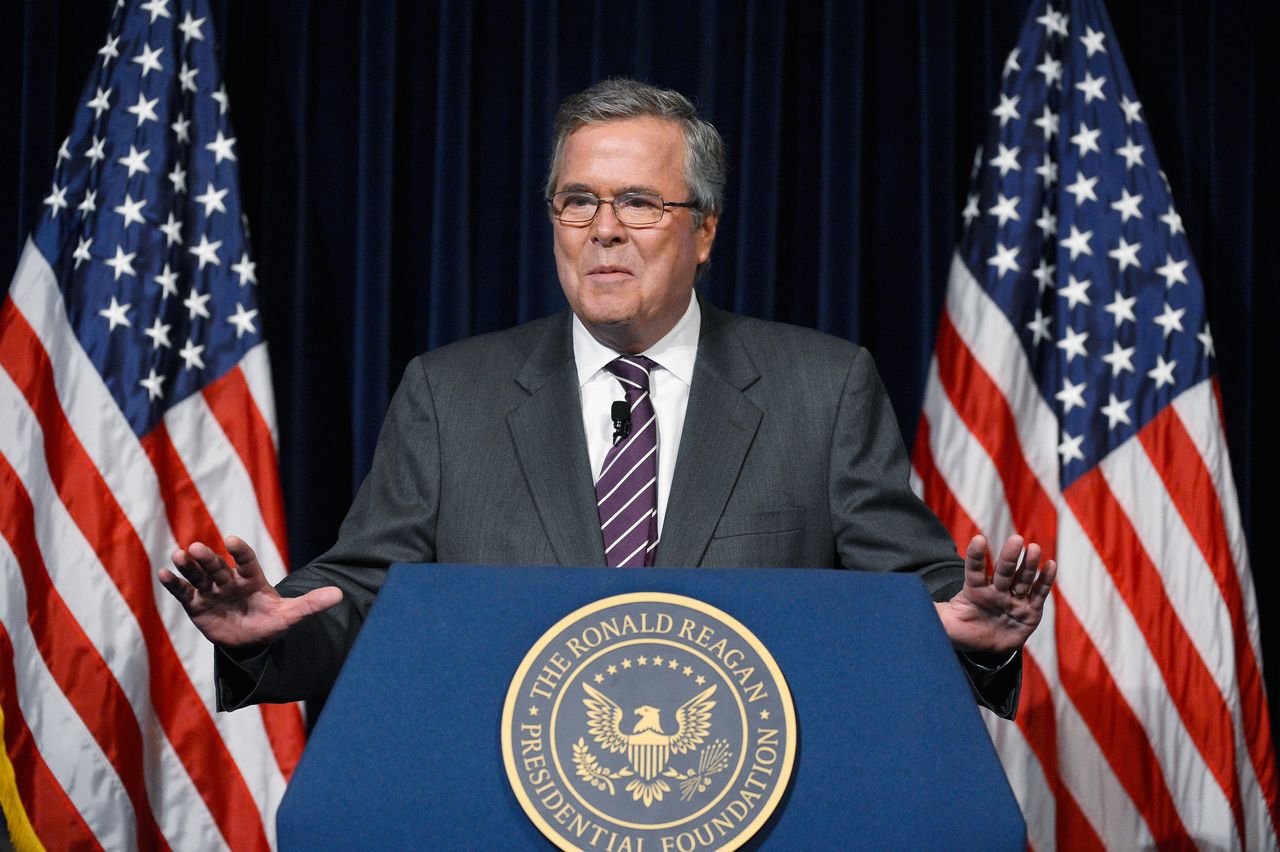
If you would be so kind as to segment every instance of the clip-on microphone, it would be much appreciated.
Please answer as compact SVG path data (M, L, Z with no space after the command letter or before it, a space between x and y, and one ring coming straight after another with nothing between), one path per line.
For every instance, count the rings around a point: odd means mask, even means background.
M631 429L631 410L627 402L623 400L613 401L611 408L611 417L614 429L613 438L614 446L628 437Z

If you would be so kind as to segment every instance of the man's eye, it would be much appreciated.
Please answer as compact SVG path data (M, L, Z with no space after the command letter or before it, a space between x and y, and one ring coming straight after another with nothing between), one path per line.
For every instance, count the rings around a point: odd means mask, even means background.
M567 209L579 209L592 207L596 206L598 202L595 196L588 194L570 194L563 197L563 207Z
M618 199L618 203L620 207L628 208L638 210L653 210L661 207L661 200L655 196L644 194L625 194Z

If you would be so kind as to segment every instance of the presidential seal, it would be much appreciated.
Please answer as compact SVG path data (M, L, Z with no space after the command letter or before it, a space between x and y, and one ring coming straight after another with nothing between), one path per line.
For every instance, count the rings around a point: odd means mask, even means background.
M698 600L667 593L631 593L603 599L567 615L536 642L515 673L504 705L501 735L505 769L518 801L538 828L562 849L613 852L677 852L737 848L764 825L786 790L796 752L796 721L791 696L776 662L755 636L731 616Z

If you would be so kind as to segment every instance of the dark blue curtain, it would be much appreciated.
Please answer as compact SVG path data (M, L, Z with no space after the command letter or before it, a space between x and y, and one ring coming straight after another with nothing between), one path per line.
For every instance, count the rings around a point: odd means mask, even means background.
M562 307L541 198L551 118L559 99L609 74L633 75L693 95L727 140L730 156L728 204L704 292L714 303L754 315L813 326L867 345L876 356L909 443L914 428L971 162L1026 5L1006 0L898 0L876 3L654 0L634 2L454 0L236 3L212 1L231 106L280 412L282 464L293 560L299 565L328 545L369 460L385 406L406 362L419 351L549 313ZM1280 336L1272 330L1280 281L1277 159L1265 142L1276 137L1278 64L1255 2L1220 3L1110 2L1110 13L1207 286L1235 473L1252 547L1261 613L1272 611L1280 595L1265 552L1266 487L1278 473L1274 442L1266 437L1266 363L1280 363ZM9 119L0 130L0 275L8 275L39 211L57 149L107 26L110 2L23 0L0 35L0 105ZM1268 649L1278 628L1263 621ZM1280 656L1267 654L1274 684Z

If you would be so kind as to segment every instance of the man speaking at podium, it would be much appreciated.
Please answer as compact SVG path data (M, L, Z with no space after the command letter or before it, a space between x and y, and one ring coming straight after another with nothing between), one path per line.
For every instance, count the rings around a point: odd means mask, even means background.
M392 562L635 566L827 567L916 573L927 588L980 701L1006 717L1016 711L1021 647L1039 622L1056 570L1036 546L1011 536L986 570L987 542L976 536L961 562L945 529L908 488L908 463L890 404L867 351L819 332L731 315L699 300L693 285L709 261L723 204L724 161L721 137L682 94L616 78L570 97L557 112L547 196L558 276L571 311L441 348L411 361L389 408L372 466L330 551L274 588L265 580L250 544L231 536L225 543L236 564L229 566L202 542L177 551L159 579L218 650L218 704L227 711L250 703L325 698Z

